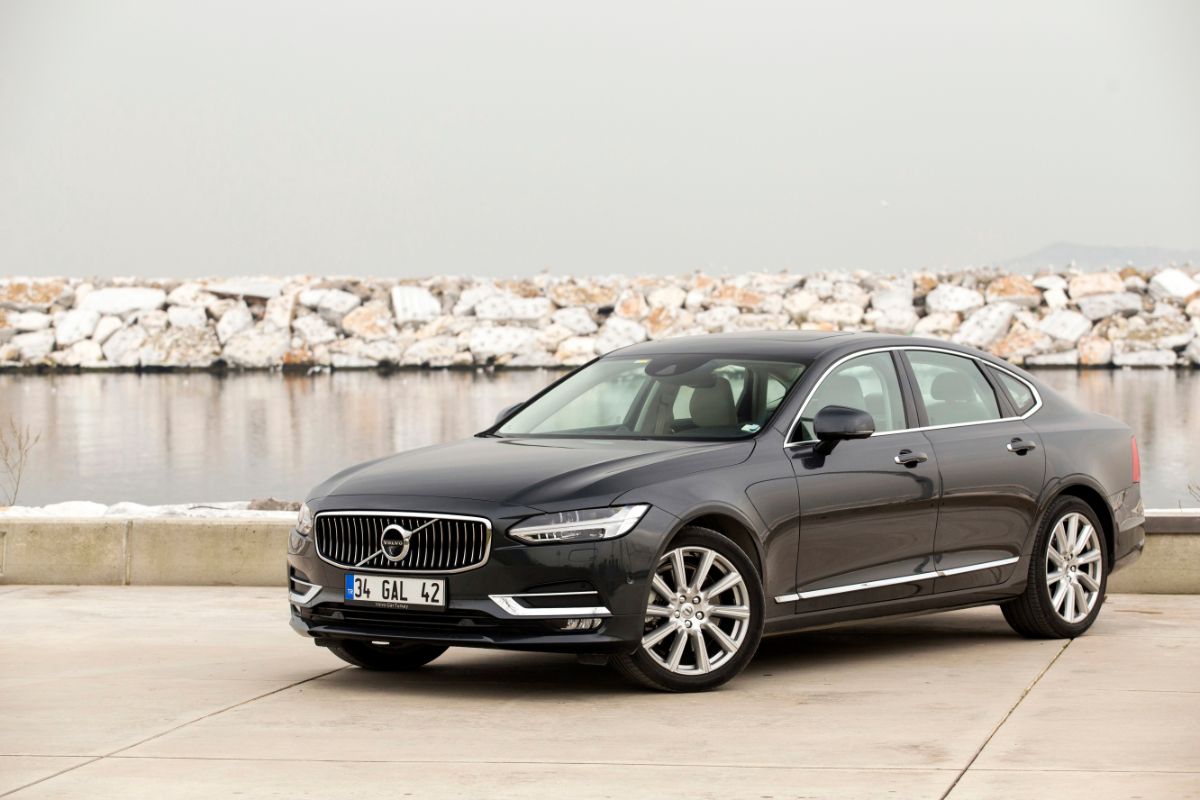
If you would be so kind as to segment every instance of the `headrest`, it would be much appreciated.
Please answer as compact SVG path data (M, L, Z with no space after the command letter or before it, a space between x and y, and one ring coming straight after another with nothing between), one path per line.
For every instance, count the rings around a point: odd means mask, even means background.
M864 395L859 381L846 375L833 375L826 380L822 387L822 393L826 405L841 405L863 411L867 410Z
M931 394L935 400L946 402L973 402L975 398L971 385L964 375L956 371L939 373L932 383Z
M690 401L690 411L692 420L697 427L707 428L736 426L737 416L731 387L728 380L722 377L716 377L710 387L694 388Z

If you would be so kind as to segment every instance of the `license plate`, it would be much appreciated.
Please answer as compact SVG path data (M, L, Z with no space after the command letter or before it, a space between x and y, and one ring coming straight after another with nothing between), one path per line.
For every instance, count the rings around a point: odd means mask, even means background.
M445 580L429 578L353 574L345 574L345 601L403 608L414 606L445 608Z

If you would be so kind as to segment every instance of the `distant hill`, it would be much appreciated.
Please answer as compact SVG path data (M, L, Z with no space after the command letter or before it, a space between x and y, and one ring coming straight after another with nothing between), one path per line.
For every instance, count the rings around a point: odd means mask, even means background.
M1020 271L1036 269L1049 266L1061 268L1072 265L1084 270L1095 270L1114 267L1137 266L1161 266L1171 264L1200 264L1200 249L1180 250L1151 247L1111 247L1062 242L1053 244L1026 255L999 261L998 266Z

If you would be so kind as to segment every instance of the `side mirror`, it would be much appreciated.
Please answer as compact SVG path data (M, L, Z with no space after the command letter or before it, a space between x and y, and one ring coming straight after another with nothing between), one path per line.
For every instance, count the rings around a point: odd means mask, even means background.
M828 455L841 440L868 438L875 432L875 424L870 414L861 410L843 406L831 405L821 409L813 420L814 432L818 440L817 451Z
M499 424L524 404L523 402L521 403L516 403L502 409L496 417L494 422L494 426Z

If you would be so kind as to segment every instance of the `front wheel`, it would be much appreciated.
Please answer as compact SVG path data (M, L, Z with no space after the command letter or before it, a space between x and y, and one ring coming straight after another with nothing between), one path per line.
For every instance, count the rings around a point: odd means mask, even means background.
M757 649L763 630L764 602L761 582L753 563L736 544L716 532L697 527L687 527L671 543L654 570L641 642L632 653L619 655L611 661L618 672L641 685L664 691L682 692L710 690L730 680L746 666Z
M1105 594L1107 582L1107 545L1101 525L1090 506L1075 497L1061 497L1052 505L1036 538L1026 588L1021 596L1001 606L1005 619L1016 632L1028 638L1073 638L1082 634L1092 625L1099 613Z
M362 668L375 671L405 671L417 669L434 660L446 651L447 647L414 643L402 643L382 645L354 640L343 640L329 647L330 651L349 664Z

